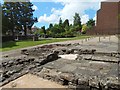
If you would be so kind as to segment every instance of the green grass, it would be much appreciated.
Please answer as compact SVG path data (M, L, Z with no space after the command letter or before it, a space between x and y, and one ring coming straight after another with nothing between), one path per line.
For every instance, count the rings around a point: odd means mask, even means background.
M47 39L36 41L29 40L19 41L15 41L17 42L13 41L7 42L2 43L2 48L0 48L0 51L7 51L16 49L28 47L37 45L50 43L57 42L66 41L71 40L75 40L82 39L90 37L91 36L78 36L80 37L68 38L59 38Z

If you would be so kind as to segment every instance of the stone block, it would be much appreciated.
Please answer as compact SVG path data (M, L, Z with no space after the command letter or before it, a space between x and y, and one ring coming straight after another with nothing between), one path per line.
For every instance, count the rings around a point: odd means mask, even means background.
M82 85L87 86L89 85L89 81L87 79L83 78L79 78L78 81L78 85Z
M61 73L60 76L60 78L68 81L73 81L74 77L74 75L69 73Z
M40 64L43 65L47 63L55 60L58 59L58 54L54 53L47 55L45 59L43 61L42 60Z
M22 51L21 49L21 54L28 55L29 55L28 50L27 49L23 49Z

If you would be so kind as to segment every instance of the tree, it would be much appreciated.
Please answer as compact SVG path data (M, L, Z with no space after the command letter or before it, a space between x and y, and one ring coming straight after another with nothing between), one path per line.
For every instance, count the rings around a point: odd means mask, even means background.
M79 28L77 29L81 30L82 26L81 23L81 19L78 13L75 13L74 20L73 24L74 22L74 26L79 26Z
M37 18L34 18L33 15L34 10L32 8L33 4L30 2L28 1L30 0L25 0L25 2L4 2L3 6L3 10L4 16L8 18L9 22L12 24L10 29L11 29L13 37L14 35L15 30L14 32L16 26L18 28L24 27L23 30L24 28L25 36L27 35L27 28L31 29L32 25L36 22L37 22Z
M91 19L86 23L89 28L93 27L94 25L95 27L95 20Z
M37 23L37 18L33 17L33 14L34 10L32 8L33 4L30 2L21 2L20 5L20 9L21 7L20 12L21 12L19 20L20 23L24 28L25 37L27 34L27 28L31 29L31 28L36 21ZM23 8L24 8L24 9L23 10Z
M53 28L53 24L51 23L50 22L48 29L47 27L46 32L48 36L52 36L51 28L52 29Z
M18 6L19 8L19 3L18 2L14 3L16 2L4 2L4 4L2 6L3 18L3 22L5 20L9 20L7 21L11 23L11 27L8 28L10 29L12 33L12 36L14 36L14 29L15 27L18 23L18 19L19 13L20 15L18 8L19 10ZM3 27L6 27L7 29L6 25Z
M45 26L41 27L41 28L44 34L44 37L46 37L46 33Z
M58 24L55 24L54 27L53 26L51 30L53 34L57 34L60 33L59 26Z
M69 20L67 18L63 23L63 27L66 28L64 27L69 26Z
M50 23L49 28L50 29L54 26L52 25L54 24Z
M60 18L59 22L59 26L62 25L62 19Z
M88 27L85 23L82 27L82 31L80 31L84 34L85 34L88 28Z
M2 34L5 35L6 35L7 32L9 32L10 29L11 31L11 25L12 25L7 17L5 17L3 11L2 14ZM10 33L8 33L8 34L9 34Z

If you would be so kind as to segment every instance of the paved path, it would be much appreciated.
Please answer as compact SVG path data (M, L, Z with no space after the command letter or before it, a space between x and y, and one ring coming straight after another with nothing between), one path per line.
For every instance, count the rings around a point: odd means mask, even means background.
M104 36L100 37L93 37L88 39L87 37L87 39L73 40L68 41L58 42L46 44L39 45L25 48L27 49L37 47L44 45L55 44L66 44L71 43L72 44L76 43L80 43L80 46L77 48L86 48L90 49L91 48L96 49L100 51L107 51L105 52L112 51L116 51L114 52L118 51L118 40L117 36L109 36L103 37ZM24 48L20 48L22 49L18 49L9 51L2 52L2 56L7 56L5 55L14 56L20 55L20 51L23 49L26 49ZM1 51L0 53L1 55Z
M108 37L96 37L88 41L84 41L84 43L80 46L83 48L91 49L89 48L94 49L95 49L100 52L117 52L119 47L117 46L120 46L119 43L118 38L115 36L112 36Z

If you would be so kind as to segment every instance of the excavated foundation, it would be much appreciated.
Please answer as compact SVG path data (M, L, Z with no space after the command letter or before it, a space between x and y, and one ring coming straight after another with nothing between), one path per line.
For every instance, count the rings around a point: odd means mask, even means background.
M120 74L119 70L120 64L119 65L120 53L118 52L113 52L109 51L109 52L100 51L100 53L97 49L85 48L81 48L80 44L78 43L74 43L76 44L62 44L42 45L44 46L29 49L25 49L21 50L21 52L22 56L18 57L4 57L0 66L2 68L1 73L1 79L0 79L2 82L1 86L2 86L14 80L19 77L28 73L30 73L38 76L58 83L63 85L67 85L69 89L91 90L119 90L120 88L119 76ZM61 55L68 55L65 57L69 57L69 55L76 55L77 58L62 58Z

